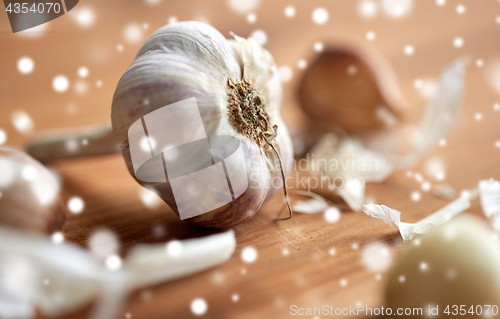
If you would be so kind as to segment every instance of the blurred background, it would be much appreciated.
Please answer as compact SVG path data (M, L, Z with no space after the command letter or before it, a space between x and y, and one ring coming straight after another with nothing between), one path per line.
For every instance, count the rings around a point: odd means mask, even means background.
M309 123L298 103L297 88L306 68L328 43L348 39L378 51L388 60L399 80L398 88L410 105L401 112L402 118L409 123L417 124L443 67L459 57L467 60L467 89L459 121L450 135L433 148L418 166L409 171L398 171L382 184L368 185L367 200L401 210L406 221L416 221L444 205L444 201L421 190L420 181L413 178L416 173L431 182L446 182L458 190L471 188L481 179L500 176L500 0L317 0L313 1L271 0L82 0L73 10L59 18L35 28L13 34L6 13L0 15L0 145L23 149L30 138L45 130L105 123L109 121L112 97L118 81L146 39L158 28L177 21L196 20L210 24L228 38L230 30L240 36L254 38L273 54L284 85L283 117L293 134L300 134ZM393 251L399 242L396 232L382 223L358 212L345 213L339 223L328 224L318 215L301 215L275 226L271 221L281 202L267 203L250 221L235 227L238 244L236 253L228 263L200 274L136 292L122 309L123 318L190 318L195 316L188 307L194 298L203 298L209 303L205 318L288 318L290 304L302 304L310 307L332 304L343 306L360 303L376 307L384 304L384 272L373 273L360 262L363 246L375 240L385 241ZM120 239L122 255L132 244L195 237L211 233L178 220L166 205L138 186L128 173L120 154L62 161L51 164L61 177L65 200L78 195L85 203L83 214L69 216L63 232L67 239L83 246L93 230L104 227L112 229ZM249 244L259 252L259 259L250 266L239 258L240 250ZM68 318L85 318L88 308L75 310ZM474 213L482 214L476 202L470 210Z

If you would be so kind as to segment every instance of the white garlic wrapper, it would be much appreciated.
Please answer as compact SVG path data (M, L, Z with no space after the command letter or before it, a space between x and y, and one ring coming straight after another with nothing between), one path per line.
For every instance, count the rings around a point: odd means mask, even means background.
M227 40L214 27L198 22L182 22L165 26L154 33L146 42L119 82L114 95L111 115L114 134L121 146L123 155L130 173L140 184L153 190L184 220L191 212L185 213L185 201L194 209L207 209L202 215L198 212L187 219L204 227L223 228L234 225L252 216L259 209L263 202L283 187L279 163L266 141L273 143L280 154L286 174L293 155L290 137L279 113L282 96L282 89L276 66L270 53L261 47L252 39L246 39L235 36L235 40ZM175 180L211 168L223 167L226 176L221 179L205 178L208 190L199 193L198 185L183 184ZM244 160L233 161L243 165L233 170L225 155L233 152L232 143L217 143L221 154L214 154L214 136L224 136L235 142ZM193 114L177 112L174 103L193 103L198 107ZM245 176L243 183L236 183L231 174L239 173ZM186 119L182 121L165 120L168 116ZM211 150L213 157L203 164L203 160ZM229 196L230 201L214 209L219 203L224 203L225 196ZM171 133L151 136L158 130ZM172 175L173 167L178 169L179 161L183 166ZM200 126L201 130L185 129ZM202 124L195 126L200 116ZM227 194L229 179L231 194ZM131 131L138 127L137 135ZM194 110L187 105L186 110ZM179 138L172 137L177 133Z
M57 181L54 177L45 167L23 152L7 148L0 148L0 224L6 226L15 228L43 233L51 233L62 228L65 219L65 215L60 196L60 187Z

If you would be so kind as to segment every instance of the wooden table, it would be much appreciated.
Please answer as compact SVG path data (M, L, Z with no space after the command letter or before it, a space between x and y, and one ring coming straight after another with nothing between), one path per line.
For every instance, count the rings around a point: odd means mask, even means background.
M268 37L266 47L274 54L278 66L289 65L293 71L293 79L285 85L284 118L292 129L299 130L304 124L294 93L302 71L296 67L298 59L312 59L314 42L343 37L348 37L380 50L393 66L400 79L402 91L410 103L417 105L421 99L413 86L415 79L437 78L442 67L457 57L468 56L468 87L459 122L446 140L446 147L435 146L413 170L432 183L438 183L427 172L427 164L435 158L445 163L446 182L458 190L473 188L479 180L492 177L500 180L500 149L493 146L500 138L500 112L493 111L493 105L500 102L500 91L495 93L488 81L487 69L500 55L500 24L494 22L500 14L500 3L496 1L448 1L442 8L430 0L414 1L413 9L406 18L398 20L388 18L380 11L374 19L363 19L357 12L358 1L262 1L255 11L257 22L247 23L246 15L233 12L225 1L165 1L154 7L142 1L105 1L89 0L81 2L73 12L49 23L41 36L30 38L12 35L5 14L0 14L0 127L8 133L7 145L22 148L29 137L16 131L9 120L13 110L22 109L29 113L35 124L35 132L53 128L73 127L104 122L109 119L111 99L116 83L147 36L173 16L180 20L195 19L208 21L226 35L231 31L248 37L254 29L264 30ZM236 226L237 249L233 257L223 265L192 276L136 291L120 311L123 319L128 312L134 319L193 318L189 306L194 298L203 297L208 304L207 318L289 318L289 306L318 307L325 304L341 307L359 303L375 307L384 304L385 272L379 280L360 263L360 254L366 244L375 241L387 242L396 252L401 242L398 233L387 225L360 212L344 211L339 222L329 225L321 214L309 215L296 214L292 220L274 224L272 219L283 201L280 193L247 222ZM62 175L65 200L77 195L85 200L85 211L79 215L69 215L63 232L68 240L83 245L94 229L111 228L120 239L123 255L131 245L203 236L213 232L179 220L164 203L153 209L147 208L139 198L140 188L127 172L121 154L56 162L52 166ZM409 222L418 220L448 203L421 190L415 179L406 176L406 171L396 171L384 183L367 185L367 198L376 203L382 203L403 212L402 219ZM95 13L95 24L82 29L74 21L78 9L89 8ZM129 23L136 23L144 30L142 41L128 43L122 34ZM52 79L59 74L67 75L72 85L66 93L56 93L51 87ZM16 70L17 60L28 55L35 61L35 71L27 76ZM330 15L326 25L315 25L310 14L318 6L326 7ZM240 259L240 251L247 246L254 246L259 253L256 263L246 264ZM423 107L417 106L405 112L405 120L417 124ZM91 308L89 304L64 318L84 318ZM87 79L78 79L77 69L84 64L91 72ZM286 18L282 10L291 4L297 9L295 18ZM79 94L72 90L77 82L88 87L87 93ZM409 195L416 190L422 192L422 200L413 203ZM452 43L458 35L464 39L463 48L455 48ZM404 55L403 47L412 44L416 52L411 56ZM469 212L482 215L478 201L474 201ZM455 11L458 4L465 4L466 14L460 15ZM364 37L368 31L374 31L377 37L371 42ZM484 60L484 67L476 66L476 59ZM475 113L482 113L481 121L475 120ZM232 294L239 295L239 301L232 302ZM340 285L341 279L348 280L345 288ZM328 254L331 247L336 249L336 255ZM289 255L281 253L287 247ZM124 51L116 50L121 44ZM95 84L102 80L101 88Z

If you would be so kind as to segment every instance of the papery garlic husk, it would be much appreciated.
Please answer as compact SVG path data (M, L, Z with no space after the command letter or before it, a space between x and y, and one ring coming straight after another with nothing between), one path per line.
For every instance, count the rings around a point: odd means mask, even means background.
M42 233L51 233L62 228L65 220L65 211L61 200L59 183L49 170L25 153L12 149L0 147L0 225L25 230Z
M271 125L277 125L276 148L281 156L285 173L289 170L293 153L291 142L287 129L280 116L279 111L282 98L282 89L276 66L270 53L258 45L256 41L235 36L235 40L226 40L220 32L208 25L198 22L180 22L163 27L154 33L143 46L132 64L119 81L113 100L111 119L115 137L121 145L124 158L131 175L142 185L154 191L179 215L171 181L155 182L144 181L137 177L132 157L129 136L129 128L150 113L177 102L186 101L194 97L200 114L204 132L192 132L193 136L182 135L183 139L194 140L194 134L205 134L209 138L218 135L234 137L239 141L245 160L246 177L248 185L244 193L225 205L187 220L206 227L225 228L243 221L255 214L263 203L282 188L283 184L274 181L281 178L280 166L274 153L266 145L260 146L234 121L234 113L230 114L229 107L243 108L259 104L267 115ZM189 165L196 165L196 159L204 155L200 147L195 147L181 155ZM165 126L172 125L174 130L182 130L185 123L165 122ZM217 192L218 187L228 187L211 180L211 191ZM165 164L165 149L156 150L150 145L156 156L161 152ZM250 93L244 96L235 88L248 89ZM209 195L205 195L205 200L210 201ZM222 148L230 146L223 143ZM170 130L172 127L162 127Z

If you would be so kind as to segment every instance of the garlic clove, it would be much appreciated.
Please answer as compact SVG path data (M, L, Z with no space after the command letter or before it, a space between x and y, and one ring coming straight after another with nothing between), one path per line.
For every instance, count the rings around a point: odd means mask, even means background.
M169 174L164 174L161 165L151 165L146 170L150 180L137 177L133 158L141 158L142 163L152 163L160 155L171 149L181 150L185 142L175 140L165 148L153 142L158 131L173 132L160 134L158 139L182 132L180 139L193 142L216 135L223 135L237 137L246 162L240 171L246 170L247 188L242 194L230 200L225 199L227 186L224 178L214 183L193 182L191 186L177 191L184 198L201 195L202 204L196 201L189 204L198 208L211 207L208 212L187 219L201 226L217 228L230 227L254 215L262 203L283 187L271 181L282 176L276 156L263 146L263 140L257 141L257 135L265 131L254 127L263 123L254 118L247 124L238 120L241 113L254 117L257 109L272 126L267 126L268 132L274 131L273 125L277 125L277 134L273 135L276 149L280 152L284 164L284 170L288 171L293 154L290 137L279 113L282 91L276 66L271 55L254 41L234 36L236 40L226 40L214 27L198 22L181 22L166 26L158 30L148 39L131 65L119 81L113 100L111 118L116 141L121 145L124 158L131 175L143 186L153 190L182 218L192 215L181 213L185 206L179 206L174 191L179 184L173 182ZM137 134L145 136L152 154L136 157L136 151L139 139L133 134L130 140L129 130L136 122L139 128L154 111L165 116L155 128L151 139L150 124L144 124L148 130L147 137L143 127ZM182 116L174 104L194 98L202 124L202 130L183 131L186 126L196 122L195 117L189 117L193 122L166 120L170 116ZM195 166L195 160L203 161L204 153L201 148L194 148L184 164ZM210 192L191 191L206 184ZM197 166L200 171L206 167L212 167L208 164ZM212 165L220 164L218 160L213 159ZM166 164L164 170L169 172Z
M423 315L427 316L429 307L434 308L439 307L439 317L444 317L443 313L448 305L465 305L467 311L471 306L484 305L495 305L500 299L500 244L495 238L496 234L481 220L477 217L472 215L462 215L454 219L425 235L421 236L406 244L403 249L397 257L389 275L386 291L387 305L393 309L421 307L424 311ZM413 318L422 318L421 314L409 316Z
M5 226L42 233L49 234L61 229L65 219L65 213L60 196L60 187L57 181L51 173L41 164L26 154L16 150L0 147L0 224Z
M89 156L101 155L120 152L120 148L114 139L112 128L110 123L77 128L54 130L41 133L35 138L29 141L27 148L27 154L42 162L47 162L58 159L73 158Z
M400 91L395 74L386 60L376 51L356 43L347 41L338 41L329 43L310 65L304 74L298 88L298 100L303 110L313 123L315 130L322 131L331 131L334 126L340 127L349 134L357 132L384 128L388 126L392 126L400 120L400 111L407 107L407 103L404 99Z

